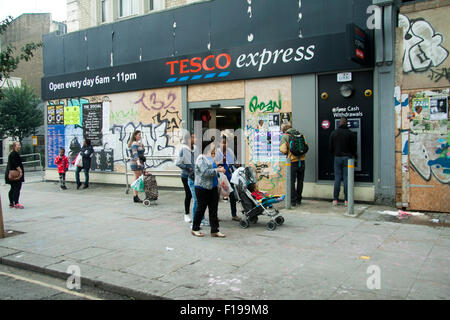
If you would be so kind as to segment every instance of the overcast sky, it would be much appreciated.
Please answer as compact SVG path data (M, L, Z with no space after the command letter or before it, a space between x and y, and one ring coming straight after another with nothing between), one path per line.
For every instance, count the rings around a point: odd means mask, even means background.
M10 15L14 18L16 18L24 13L52 13L52 20L59 21L65 21L67 16L66 7L66 0L0 0L0 21L3 21L6 17Z

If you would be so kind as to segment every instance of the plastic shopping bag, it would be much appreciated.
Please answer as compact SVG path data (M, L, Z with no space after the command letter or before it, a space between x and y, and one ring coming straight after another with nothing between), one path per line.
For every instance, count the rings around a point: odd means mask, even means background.
M75 161L75 166L80 167L82 167L83 166L82 162L82 158L81 153L79 153L76 158Z
M131 188L136 191L139 192L144 192L144 176L142 175L131 184Z
M226 197L228 197L231 192L233 192L233 190L230 183L227 178L225 174L221 173L219 173L218 183L220 190L221 198Z

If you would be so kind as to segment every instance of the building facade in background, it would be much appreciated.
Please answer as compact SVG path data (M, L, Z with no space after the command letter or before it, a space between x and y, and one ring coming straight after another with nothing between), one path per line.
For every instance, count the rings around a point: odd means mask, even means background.
M89 26L80 20L77 31L62 36L44 35L44 76L42 80L42 95L47 104L46 147L48 159L46 171L46 179L58 179L53 161L59 147L64 145L70 157L75 158L84 137L92 139L95 151L92 166L92 182L124 183L129 137L136 128L142 131L147 150L147 166L156 176L160 186L181 186L175 160L180 144L181 129L200 132L205 145L212 141L208 129L218 129L221 134L230 135L240 129L240 133L234 139L234 148L244 164L253 166L258 174L258 186L262 190L277 194L285 193L285 157L279 153L280 130L283 123L290 123L304 133L310 146L306 161L304 197L331 199L333 191L333 158L328 152L328 139L340 116L347 116L358 137L358 158L355 170L355 200L376 201L393 205L395 201L395 110L394 106L395 36L400 1L383 1L378 10L381 14L380 27L374 30L369 22L368 8L373 5L372 0L312 1L274 1L210 0L188 5L183 1L165 1L163 10L148 14L127 15L127 19L119 19L120 3L131 3L123 14L148 9L148 1L95 1ZM112 8L102 24L98 9L103 5Z
M28 43L32 42L37 43L42 42L42 38L44 34L52 33L56 35L62 35L66 33L66 25L62 22L53 21L50 13L27 13L15 18L10 25L2 35L1 43L3 47L10 45L16 48L15 54L20 56L20 49ZM30 86L39 98L41 95L41 79L43 75L43 49L39 48L33 53L33 57L29 61L21 60L16 70L11 73L11 78L20 78L22 83L25 83ZM44 129L44 125L37 130L38 145L33 148L36 152L43 151L45 145L44 138L45 134ZM24 149L27 153L31 152L32 148L31 136L23 140ZM4 143L3 149L7 151L3 154L8 154L8 143Z
M196 2L208 1L206 0L67 0L67 22L68 32L71 32L98 26L102 24L114 22L165 9L168 9Z

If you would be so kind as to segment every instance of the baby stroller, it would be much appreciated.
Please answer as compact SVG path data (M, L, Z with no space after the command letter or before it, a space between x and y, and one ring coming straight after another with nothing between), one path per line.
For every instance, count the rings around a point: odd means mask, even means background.
M144 192L146 196L147 197L143 200L143 204L148 207L153 204L157 204L156 201L158 198L158 188L155 176L150 173L150 172L146 171L145 170L143 174L144 176Z
M234 171L231 181L235 186L237 199L241 204L242 208L242 212L244 216L239 225L244 229L249 227L250 223L256 224L258 220L258 215L267 215L271 220L266 224L266 228L271 231L275 230L277 226L281 226L285 221L277 209L273 207L271 199L264 199L260 202L253 198L252 193L256 187L256 175L254 169L250 167L243 168L239 168Z

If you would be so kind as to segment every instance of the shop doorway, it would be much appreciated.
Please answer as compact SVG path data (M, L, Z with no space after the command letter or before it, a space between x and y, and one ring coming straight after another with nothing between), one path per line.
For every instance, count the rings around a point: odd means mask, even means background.
M243 131L239 130L243 133L239 135L235 135L235 131L243 128L243 106L226 106L228 107L210 108L199 108L191 110L190 119L191 119L189 131L194 132L194 125L195 121L201 122L202 134L204 136L208 129L217 129L219 133L214 135L209 139L205 138L202 142L202 151L213 141L216 143L220 143L223 135L225 135L228 139L229 148L233 142L232 148L236 157L240 155L242 160L246 158L243 157L245 148L243 147L245 141Z

